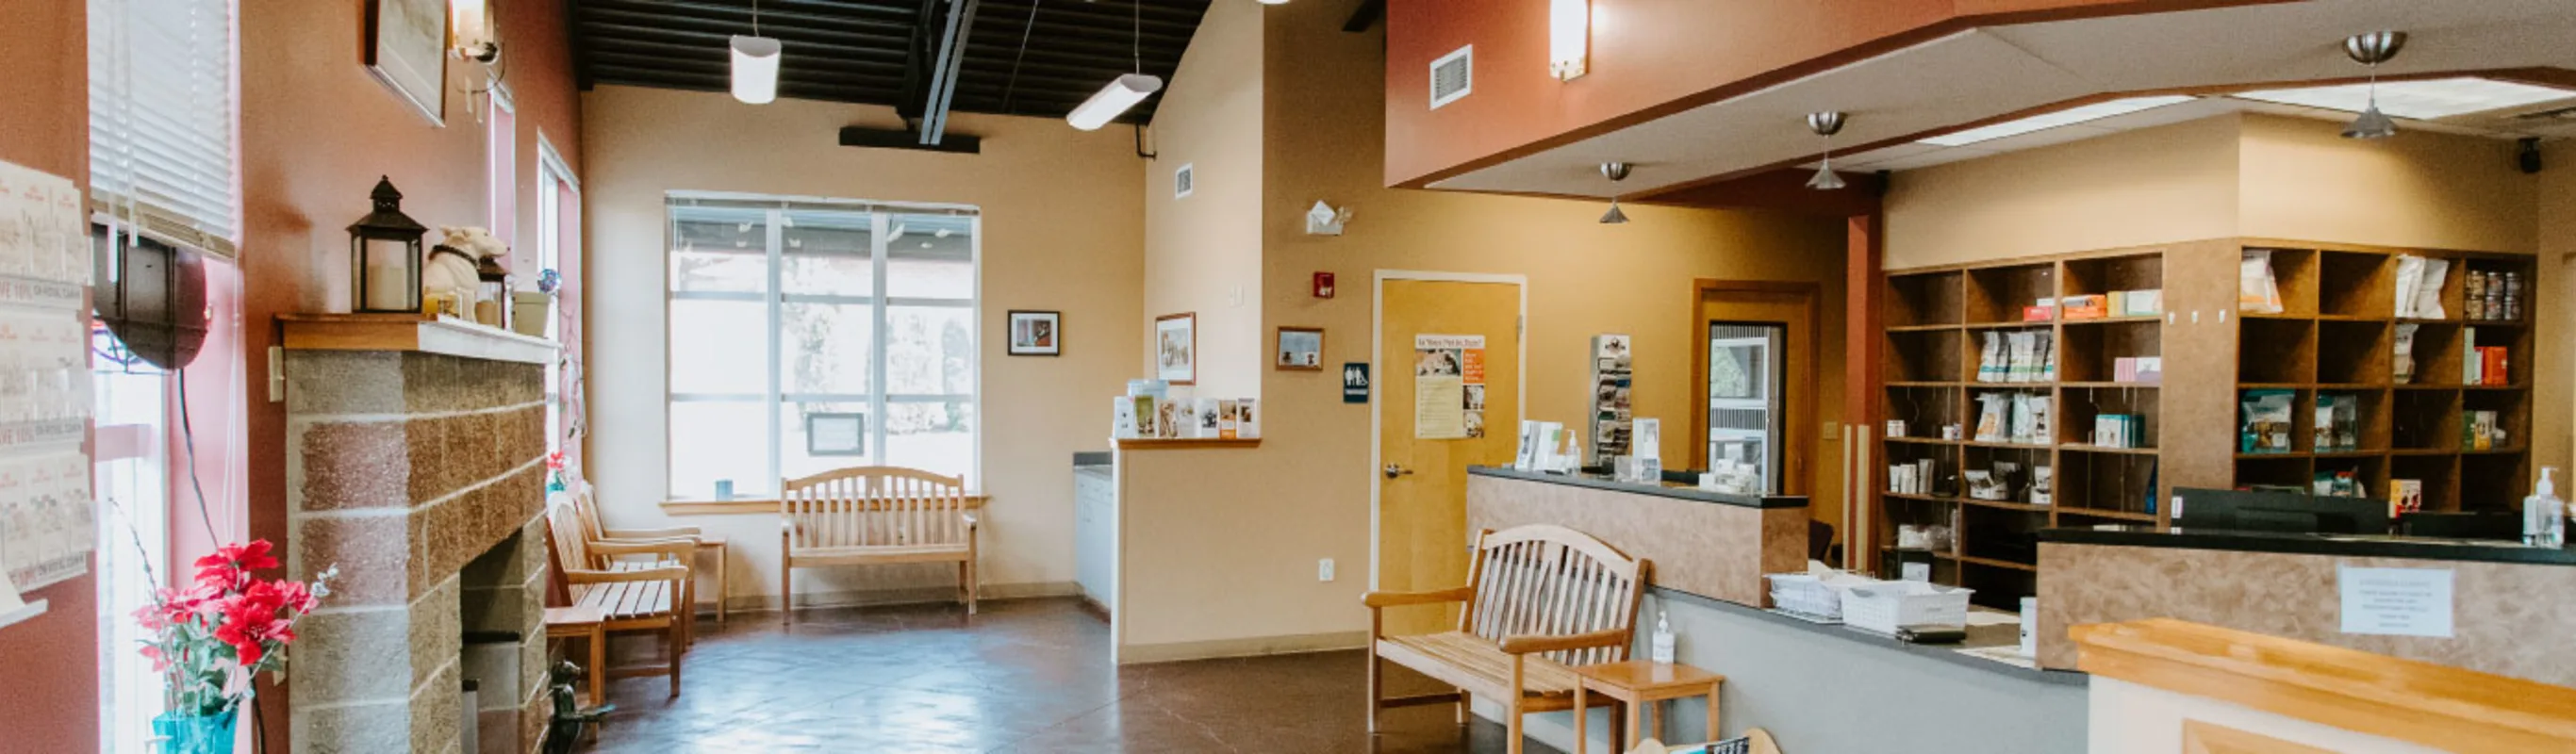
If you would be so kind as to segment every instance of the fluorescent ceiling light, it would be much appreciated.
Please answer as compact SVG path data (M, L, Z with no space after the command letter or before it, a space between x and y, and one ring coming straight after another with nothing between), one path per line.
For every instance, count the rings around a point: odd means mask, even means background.
M2192 96L2170 95L2116 99L1989 125L1920 140L1920 143L1946 147L1961 146L2148 110L2194 100Z
M731 92L739 101L751 104L764 104L772 102L776 97L782 47L778 39L764 37L735 35L731 39Z
M1163 82L1160 77L1142 74L1124 74L1114 80L1068 114L1067 121L1078 129L1088 131L1097 130L1162 88Z
M2389 116L2419 120L2428 120L2512 108L2576 97L2576 91L2528 84L2466 77L2415 81L2382 81L2377 84L2377 106ZM2343 85L2243 92L2232 96L2251 100L2360 113L2369 105L2371 92L2368 84Z

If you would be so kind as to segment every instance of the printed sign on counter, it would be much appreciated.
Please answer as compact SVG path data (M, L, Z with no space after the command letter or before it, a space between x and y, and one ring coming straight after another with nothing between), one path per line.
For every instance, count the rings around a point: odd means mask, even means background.
M2454 571L2447 569L2339 567L2337 581L2340 593L2340 625L2342 633L2449 638L2454 637Z

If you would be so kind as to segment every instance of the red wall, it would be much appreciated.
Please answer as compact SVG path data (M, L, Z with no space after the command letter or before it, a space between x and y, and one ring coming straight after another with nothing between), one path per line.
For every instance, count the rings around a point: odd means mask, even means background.
M450 60L444 127L434 125L369 74L360 62L362 2L240 2L243 181L245 201L243 344L251 377L236 398L248 404L248 515L252 535L282 542L288 539L284 406L265 395L266 351L278 338L277 314L347 309L347 225L368 212L367 193L380 175L389 177L405 193L405 212L427 226L487 224L484 127L467 108L468 89L481 90L481 67ZM578 97L570 63L567 8L563 2L497 2L507 79L517 106L521 249L534 249L537 135L541 131L579 174ZM264 705L271 751L286 751L287 720L283 703Z
M1722 99L1978 25L2069 17L2148 12L2278 0L1696 0L1592 0L1594 19L1587 76L1563 83L1548 75L1547 1L1495 3L1491 0L1413 0L1388 4L1386 183L1413 186ZM1472 42L1476 49L1473 95L1435 111L1428 109L1428 63Z
M87 97L86 88L85 3L80 0L0 0L0 140L0 159L86 182ZM38 618L0 629L0 662L14 691L0 698L0 731L7 731L6 749L13 751L76 752L96 750L98 743L97 675L98 639L95 577L84 576L34 592L27 598L49 600L49 611Z

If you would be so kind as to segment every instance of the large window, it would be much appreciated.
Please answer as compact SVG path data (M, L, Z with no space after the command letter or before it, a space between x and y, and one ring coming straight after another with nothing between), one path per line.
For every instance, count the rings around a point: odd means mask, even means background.
M977 369L979 216L973 208L677 194L669 200L668 407L669 490L676 499L775 495L780 480L853 465L896 465L962 476L979 487Z
M233 3L229 0L91 0L87 6L90 110L90 196L97 209L127 221L139 231L177 245L233 258L239 231L240 205L236 166Z

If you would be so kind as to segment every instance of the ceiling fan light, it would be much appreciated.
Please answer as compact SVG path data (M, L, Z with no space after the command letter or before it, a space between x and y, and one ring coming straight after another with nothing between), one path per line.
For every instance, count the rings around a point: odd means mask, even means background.
M1162 88L1163 80L1157 76L1142 74L1122 74L1067 114L1067 121L1076 128L1085 131L1097 130Z
M2392 119L2373 104L2357 116L2341 134L2345 138L2364 140L2375 140L2393 137L2398 131Z
M1818 170L1805 185L1810 189L1822 191L1838 190L1846 187L1846 182L1836 173L1831 169L1829 163L1820 166Z
M1599 220L1599 224L1624 224L1629 222L1629 218L1623 212L1616 198L1614 197L1607 212Z
M731 62L731 92L738 101L750 104L766 104L775 101L783 46L776 38L736 35L730 40Z

